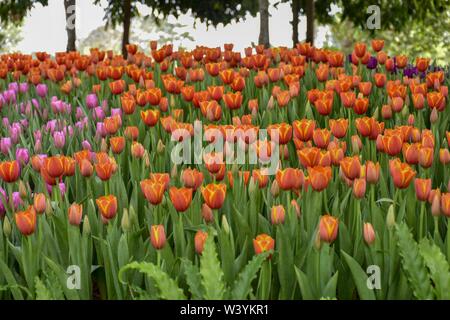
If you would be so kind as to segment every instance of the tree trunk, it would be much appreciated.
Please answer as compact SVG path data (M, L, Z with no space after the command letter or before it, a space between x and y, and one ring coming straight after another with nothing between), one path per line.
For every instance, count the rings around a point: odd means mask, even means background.
M269 30L269 0L259 0L260 25L259 44L263 44L267 47L270 47Z
M306 41L311 43L312 46L314 43L314 35L315 31L314 30L315 10L314 0L306 0L306 6L305 10L307 19Z
M68 36L66 50L68 52L72 51L76 51L76 0L64 0L65 13L66 21L66 26L67 38Z
M123 3L123 15L124 13L123 20L123 30L122 49L122 53L125 59L126 57L127 59L127 54L126 45L129 44L130 33L131 21L131 0L124 0Z
M300 4L300 0L292 0L292 4L291 5L293 17L292 24L293 32L292 36L293 44L294 49L296 45L299 41L298 24L299 26L299 18Z

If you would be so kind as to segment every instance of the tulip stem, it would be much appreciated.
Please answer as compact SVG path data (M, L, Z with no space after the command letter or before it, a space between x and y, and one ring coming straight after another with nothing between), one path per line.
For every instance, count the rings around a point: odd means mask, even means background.
M421 204L419 222L419 232L418 239L422 239L425 235L424 236L425 212L425 202L423 201L422 200Z

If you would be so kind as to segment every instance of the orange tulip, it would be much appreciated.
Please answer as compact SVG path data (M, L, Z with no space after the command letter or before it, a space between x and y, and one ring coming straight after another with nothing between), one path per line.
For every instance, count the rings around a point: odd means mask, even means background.
M43 168L45 168L45 173L46 173L52 178L56 178L61 177L64 173L64 157L62 156L51 156L53 157L48 157L44 159L43 164ZM42 167L41 170L42 172Z
M266 234L261 234L256 237L256 239L253 239L253 244L255 252L257 255L274 249L275 245L275 241L273 238Z
M36 213L41 214L46 211L46 199L45 194L41 193L38 193L34 195L34 197L33 206L36 212Z
M315 145L320 148L326 148L328 145L330 141L331 136L331 132L327 129L326 128L324 129L315 129L313 133L313 140Z
M26 210L18 212L15 215L15 220L17 227L22 234L26 236L28 236L34 233L36 226L36 212L33 206L29 206Z
M294 136L298 139L305 142L311 140L313 136L313 133L315 129L315 121L313 120L303 119L301 120L296 120L293 122L293 126Z
M150 109L146 111L141 111L141 118L145 124L146 125L150 127L154 127L158 122L160 114L160 112L161 111L157 110Z
M79 226L81 222L83 210L83 206L81 204L73 203L68 209L68 215L69 223L74 226Z
M169 194L171 201L175 208L178 212L183 212L187 210L191 203L192 199L192 194L193 190L190 188L184 188L186 187L181 188L171 187L169 190Z
M364 197L366 190L366 179L364 178L355 178L357 179L353 180L353 195L358 199L360 199Z
M126 138L118 136L120 137L111 137L110 140L111 149L114 154L120 154L123 150L125 147L125 139Z
M97 163L94 165L97 176L103 181L108 181L114 172L116 164L112 162L109 158L101 159L100 157L101 160Z
M372 161L366 161L365 165L366 169L366 179L368 183L376 184L379 180L380 172L380 165L377 161L377 163L373 163Z
M338 219L332 216L327 214L328 215L321 216L319 226L319 233L321 241L326 241L324 242L330 243L334 242L337 237L338 233L339 223Z
M200 230L198 230L194 238L195 249L196 253L200 255L202 254L205 243L208 237L208 233L204 231Z
M222 206L225 200L227 187L226 184L222 183L217 184L211 183L206 186L201 188L201 192L204 200L207 205L212 209L220 209Z
M431 179L424 179L416 178L414 181L414 185L417 198L421 201L428 201L429 196L431 191Z
M273 206L271 209L271 220L272 224L276 225L277 224L283 224L285 219L285 210L283 206L281 205L276 205L278 206Z
M118 204L117 206L117 198L113 195L107 195L96 199L96 203L98 207L103 218L107 220L111 220L112 219L116 216Z
M150 179L147 179L140 182L141 189L146 199L153 205L156 205L161 204L165 189L165 184L161 182Z
M18 160L13 160L15 161L9 161L1 162L0 165L0 175L1 179L5 182L10 183L17 181L20 175L20 166Z
M394 185L398 188L403 189L408 187L412 179L415 177L416 173L408 164L404 163L403 163L397 158L393 160L390 160L389 165L390 172L392 177L393 177Z
M363 234L364 239L367 244L370 245L374 242L376 237L374 229L371 223L364 223Z
M152 245L156 250L160 250L163 249L166 243L166 237L165 230L163 225L152 225L150 229L150 240Z
M400 135L383 135L382 138L383 148L384 152L385 152L391 156L394 156L398 154L402 151L402 147L403 141Z
M308 170L308 174L313 190L317 191L321 191L327 188L328 185L332 177L331 167L327 167L318 166L314 167L309 167Z
M337 120L331 119L329 121L329 126L334 137L338 138L339 139L345 137L348 127L348 119L344 119L340 118L342 119L335 119Z
M192 188L194 191L198 189L198 187L200 187L202 183L204 178L203 173L196 169L192 169L188 168L184 170L183 171L181 175L181 179L183 182L184 186L188 188Z
M429 147L421 147L419 150L419 163L422 167L427 168L431 167L433 160L434 149Z
M302 170L291 168L287 168L283 170L278 170L275 177L279 187L283 190L296 190L300 189L304 179L304 175Z
M354 156L352 157L345 157L340 163L340 167L342 171L348 179L352 180L356 178L359 178L361 173L361 165L360 160L358 156Z
M441 210L443 214L447 217L450 217L450 193L443 193L441 196Z

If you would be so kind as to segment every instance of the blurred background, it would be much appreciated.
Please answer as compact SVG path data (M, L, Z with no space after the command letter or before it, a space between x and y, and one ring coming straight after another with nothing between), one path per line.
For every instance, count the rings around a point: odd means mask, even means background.
M51 53L75 49L87 53L91 47L121 51L128 42L138 44L144 52L149 52L149 40L156 40L160 44L171 42L177 48L193 49L198 45L213 47L221 46L225 43L234 43L234 50L242 50L246 47L258 44L293 47L296 42L308 41L319 47L335 48L350 53L356 41L366 41L372 38L382 38L386 40L385 51L391 55L405 54L411 57L422 56L431 58L438 64L450 65L450 0L377 0L169 0L0 0L0 53L18 51L29 53L44 51Z

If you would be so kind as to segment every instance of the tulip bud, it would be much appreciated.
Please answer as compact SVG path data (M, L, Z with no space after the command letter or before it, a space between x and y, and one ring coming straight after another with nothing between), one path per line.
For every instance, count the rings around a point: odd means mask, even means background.
M161 249L165 246L166 242L166 237L164 227L163 225L152 225L150 231L150 238L152 246L157 250Z
M45 212L46 210L46 205L47 203L45 195L42 193L38 193L34 195L34 199L33 204L35 211L39 214L41 214Z
M408 118L408 125L413 126L415 121L415 119L414 114L410 114Z
M27 194L27 189L25 185L21 179L19 182L19 194L21 198L26 198L28 193Z
M53 214L53 210L51 201L48 197L46 200L46 207L45 212L46 216L50 218Z
M100 148L102 152L108 152L108 145L104 137L103 139L102 137L101 144Z
M271 210L271 221L273 225L283 224L285 219L285 210L283 206L281 205L276 205L278 206L273 206Z
M274 99L272 95L269 100L267 105L267 109L270 110L274 108Z
M176 179L178 175L178 172L176 164L175 166L174 164L171 170L171 178Z
M364 227L363 234L365 242L369 245L370 245L374 242L376 237L374 229L371 223L364 223Z
M131 226L129 217L128 210L125 208L124 207L121 222L121 227L124 232L128 232L131 230Z
M300 218L301 214L301 209L298 203L295 199L292 199L290 204L291 204L292 208L293 207L297 217Z
M248 189L249 195L251 196L253 195L257 188L257 181L256 183L255 179L250 179Z
M228 235L230 232L230 227L227 220L226 215L222 215L222 227L226 234Z
M280 191L279 186L276 180L273 180L273 183L272 183L270 191L273 197L277 197Z
M129 213L130 228L134 225L138 225L138 218L136 214L136 212L133 206L131 206L130 205L128 215Z
M88 216L85 216L83 224L83 229L82 231L83 235L88 236L91 234L91 229L89 220Z
M165 150L165 146L161 139L160 138L157 144L157 153L159 154L163 154Z
M83 206L76 203L74 203L69 207L68 211L68 215L69 223L74 226L79 226L81 223L83 211Z
M358 135L354 135L351 137L351 141L353 154L359 154L362 147L362 144L361 140Z
M202 206L202 211L201 209L202 216L205 221L205 222L210 223L214 221L214 217L212 209L205 203Z
M389 228L393 227L396 223L394 207L394 204L391 204L388 210L388 211L386 219L386 223Z
M431 212L433 216L439 216L441 213L441 196L440 192L436 192L433 198L431 208Z
M321 243L320 232L318 231L317 230L316 235L314 242L314 246L316 250L320 250L321 246Z
M195 250L197 254L201 255L203 251L204 245L208 237L208 233L201 230L198 230L196 234L195 235L194 240L195 246Z
M3 223L3 232L6 238L9 238L10 234L11 236L12 227L11 229L11 224L7 216L5 216Z
M439 115L438 114L437 108L433 108L430 116L430 122L433 124L437 122L438 120Z
M147 150L145 150L143 158L144 159L144 163L145 167L148 167L146 168L150 167L150 158L148 153Z

